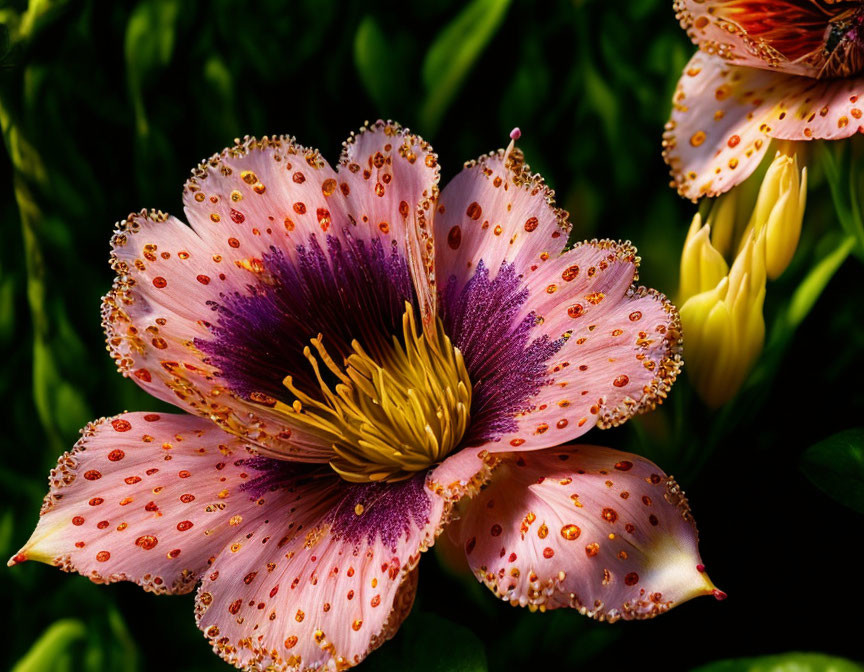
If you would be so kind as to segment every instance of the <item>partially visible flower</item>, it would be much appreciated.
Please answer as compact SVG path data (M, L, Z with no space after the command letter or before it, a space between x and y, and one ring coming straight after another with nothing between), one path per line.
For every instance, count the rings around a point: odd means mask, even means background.
M698 213L692 222L682 257L681 270L681 316L688 366L688 375L699 395L708 406L718 407L730 400L740 388L761 351L764 342L765 326L762 311L766 288L765 245L766 235L763 229L748 231L729 271L723 257L711 243L711 224L702 225Z
M113 237L114 290L104 299L103 316L110 350L120 370L149 392L188 413L128 413L90 424L74 449L60 458L35 531L10 564L37 559L104 583L129 579L156 593L187 593L198 584L196 621L221 657L244 670L305 670L350 667L393 635L412 606L417 580L416 564L466 497L458 538L474 574L504 600L534 609L571 607L601 620L649 618L700 594L723 597L703 572L693 518L677 483L644 458L592 446L560 446L593 428L615 426L661 402L680 370L678 311L661 294L635 285L639 258L631 244L594 240L568 248L568 214L555 207L552 193L512 146L469 163L439 194L437 157L421 138L382 120L348 140L337 169L290 137L248 138L199 165L183 191L190 226L159 212L130 215Z
M664 135L664 155L679 193L690 199L721 194L747 178L757 168L773 139L801 141L846 138L864 129L864 5L860 2L816 2L812 0L675 0L675 10L683 28L700 49L689 61L674 93L672 114Z

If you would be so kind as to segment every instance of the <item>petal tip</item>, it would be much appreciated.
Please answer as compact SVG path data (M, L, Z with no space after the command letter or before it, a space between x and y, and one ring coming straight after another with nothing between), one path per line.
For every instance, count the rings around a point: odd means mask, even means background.
M23 552L20 551L12 557L7 561L7 567L13 567L26 561L30 558Z

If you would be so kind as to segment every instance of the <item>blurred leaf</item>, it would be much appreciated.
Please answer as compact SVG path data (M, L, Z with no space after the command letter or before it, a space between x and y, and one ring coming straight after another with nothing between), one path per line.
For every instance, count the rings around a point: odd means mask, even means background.
M13 275L9 274L0 276L0 345L6 346L14 333L16 325L16 313L15 309L16 297L16 279Z
M108 614L108 619L110 631L110 640L112 644L112 651L114 658L109 669L121 669L125 672L136 672L140 667L138 650L135 642L122 616L115 606Z
M434 135L446 111L472 67L501 24L510 4L510 0L473 0L444 28L431 45L424 60L422 73L427 95L420 109L421 126L426 134Z
M14 529L14 514L12 510L6 510L0 518L0 557L7 557L14 553L13 547L14 543L13 537Z
M621 631L592 621L573 611L565 609L555 609L540 614L521 610L508 638L490 651L490 668L494 670L503 669L545 669L536 664L538 651L554 651L555 669L566 670L577 670L586 669L592 661L610 647L614 646L621 636ZM523 646L523 642L531 642L531 646Z
M846 234L856 241L854 249L856 255L864 261L864 223L858 206L856 176L856 166L857 162L853 160L852 152L847 143L832 143L831 147L825 142L817 144L821 166L825 173L833 201L836 214Z
M539 39L527 39L522 46L520 63L503 93L499 110L503 128L518 126L522 119L531 119L535 117L538 109L546 108L550 84L549 69L543 60L542 47L539 43Z
M169 63L173 52L176 28L175 23L180 8L175 0L145 0L136 7L129 19L125 37L125 51L128 85L134 108L139 136L147 137L149 129L144 103L144 85L146 80Z
M859 665L848 660L822 654L793 652L777 655L758 657L733 659L715 662L696 668L692 672L861 672L863 668Z
M214 135L224 135L229 138L240 134L235 105L236 96L234 79L230 70L222 58L213 53L206 61L203 73L203 79L207 89L207 95L212 98L212 103L220 109L221 113L212 117L209 121L214 124Z
M767 395L768 389L762 384L773 377L798 329L823 296L825 290L854 248L856 242L853 237L840 238L839 242L834 242L834 236L830 232L824 240L828 245L829 251L813 265L793 293L787 305L780 312L772 325L765 351L747 382L746 387L755 388L762 386L763 393ZM721 415L731 412L732 405L727 405Z
M11 38L9 33L9 29L5 20L7 18L2 14L0 14L0 60L2 60L7 54L11 46Z
M618 106L616 97L613 91L601 75L593 66L586 64L584 75L585 94L588 102L602 122L607 141L614 142L617 136L618 124Z
M392 64L392 54L386 46L390 43L373 16L366 15L360 23L356 32L354 42L354 61L364 87L371 98L377 106L381 116L388 116L392 113L391 104L393 93L391 85L392 80L388 77Z
M22 38L29 38L35 35L42 26L50 20L50 15L62 8L65 4L65 0L30 0L26 12L22 15L19 30Z
M841 240L835 249L814 265L794 293L788 308L786 320L787 326L793 329L799 325L809 313L828 284L854 247L856 239L849 237Z
M808 448L801 457L800 467L804 474L821 490L840 503L864 514L864 428L855 428L834 435Z
M369 659L368 668L380 672L402 672L409 669L415 672L485 672L488 668L482 643L470 630L431 613L413 612L403 625L397 638Z
M13 668L11 672L52 672L58 669L58 661L62 664L63 656L72 644L86 635L86 628L80 620L65 619L53 623L35 643L28 652Z

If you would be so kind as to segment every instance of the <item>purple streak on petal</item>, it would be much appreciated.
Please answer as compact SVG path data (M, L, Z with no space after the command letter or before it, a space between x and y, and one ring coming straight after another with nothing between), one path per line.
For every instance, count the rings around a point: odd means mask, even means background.
M490 280L488 270L481 259L474 275L460 291L452 277L443 294L443 316L445 328L452 341L462 352L473 387L471 425L462 445L475 445L495 439L518 428L513 415L527 409L527 402L548 380L546 363L563 346L563 340L551 340L546 336L530 339L535 317L532 312L517 323L514 319L530 296L513 264L503 264L495 278Z
M388 252L379 238L369 243L347 236L342 240L328 236L326 252L313 235L307 245L297 247L296 262L274 247L263 257L265 281L248 287L248 293L224 295L210 305L219 316L212 329L214 339L196 339L195 344L221 372L233 392L245 397L256 391L284 400L291 396L281 383L286 375L292 375L299 387L311 395L321 392L303 352L312 337L322 334L324 343L334 357L347 355L354 338L374 352L376 342L389 342L391 335L401 333L405 301L415 302L414 292L406 260L393 248Z
M422 528L429 519L431 507L428 495L425 490L425 471L406 480L390 483L348 484L344 482L341 486L344 495L333 512L332 525L335 533L355 542L363 538L372 539L376 533L380 534L383 543L395 552L400 537L408 533L412 524ZM358 505L364 507L358 516Z
M380 535L381 541L395 552L400 537L409 532L412 524L422 528L428 521L431 509L429 498L425 490L425 471L406 480L393 483L373 483L355 484L344 481L328 467L256 457L245 461L244 465L262 474L242 484L239 488L255 500L275 490L306 484L312 479L320 479L323 497L333 498L332 507L324 520L337 538L345 539L351 543L358 543L362 540L373 541L376 534Z

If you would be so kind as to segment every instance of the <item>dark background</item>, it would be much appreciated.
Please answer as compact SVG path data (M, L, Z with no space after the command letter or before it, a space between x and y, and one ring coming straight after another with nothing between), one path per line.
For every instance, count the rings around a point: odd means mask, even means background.
M543 2L398 2L166 2L40 2L0 2L0 117L5 142L0 159L0 316L2 424L0 555L8 558L23 544L35 524L49 469L89 419L129 410L158 410L160 405L114 371L99 326L99 299L109 288L108 243L114 222L145 206L181 215L181 186L193 165L245 134L291 133L335 163L344 138L368 119L393 118L423 135L438 151L444 184L469 159L507 144L510 128L520 126L526 159L557 190L560 204L571 212L575 240L597 236L632 239L643 256L641 282L675 296L681 246L696 206L676 197L660 154L660 137L677 77L693 50L666 0ZM770 347L739 400L716 413L701 407L684 375L664 407L619 429L589 434L590 441L647 455L677 477L689 496L702 536L702 554L713 581L730 595L724 603L703 597L650 622L601 624L567 611L533 614L498 601L472 578L454 576L431 551L423 559L415 610L395 640L370 657L361 669L479 670L488 669L569 669L583 666L691 668L717 659L807 650L861 659L861 516L815 489L799 469L799 455L811 444L862 422L861 265L853 258L845 263L797 332L777 325L807 270L835 244L839 229L818 164L814 162L803 242L790 269L768 288L766 308ZM82 622L85 634L51 657L47 670L226 670L194 626L191 597L154 597L127 583L103 588L40 564L0 570L5 622L0 667L11 668L52 623L66 617Z

